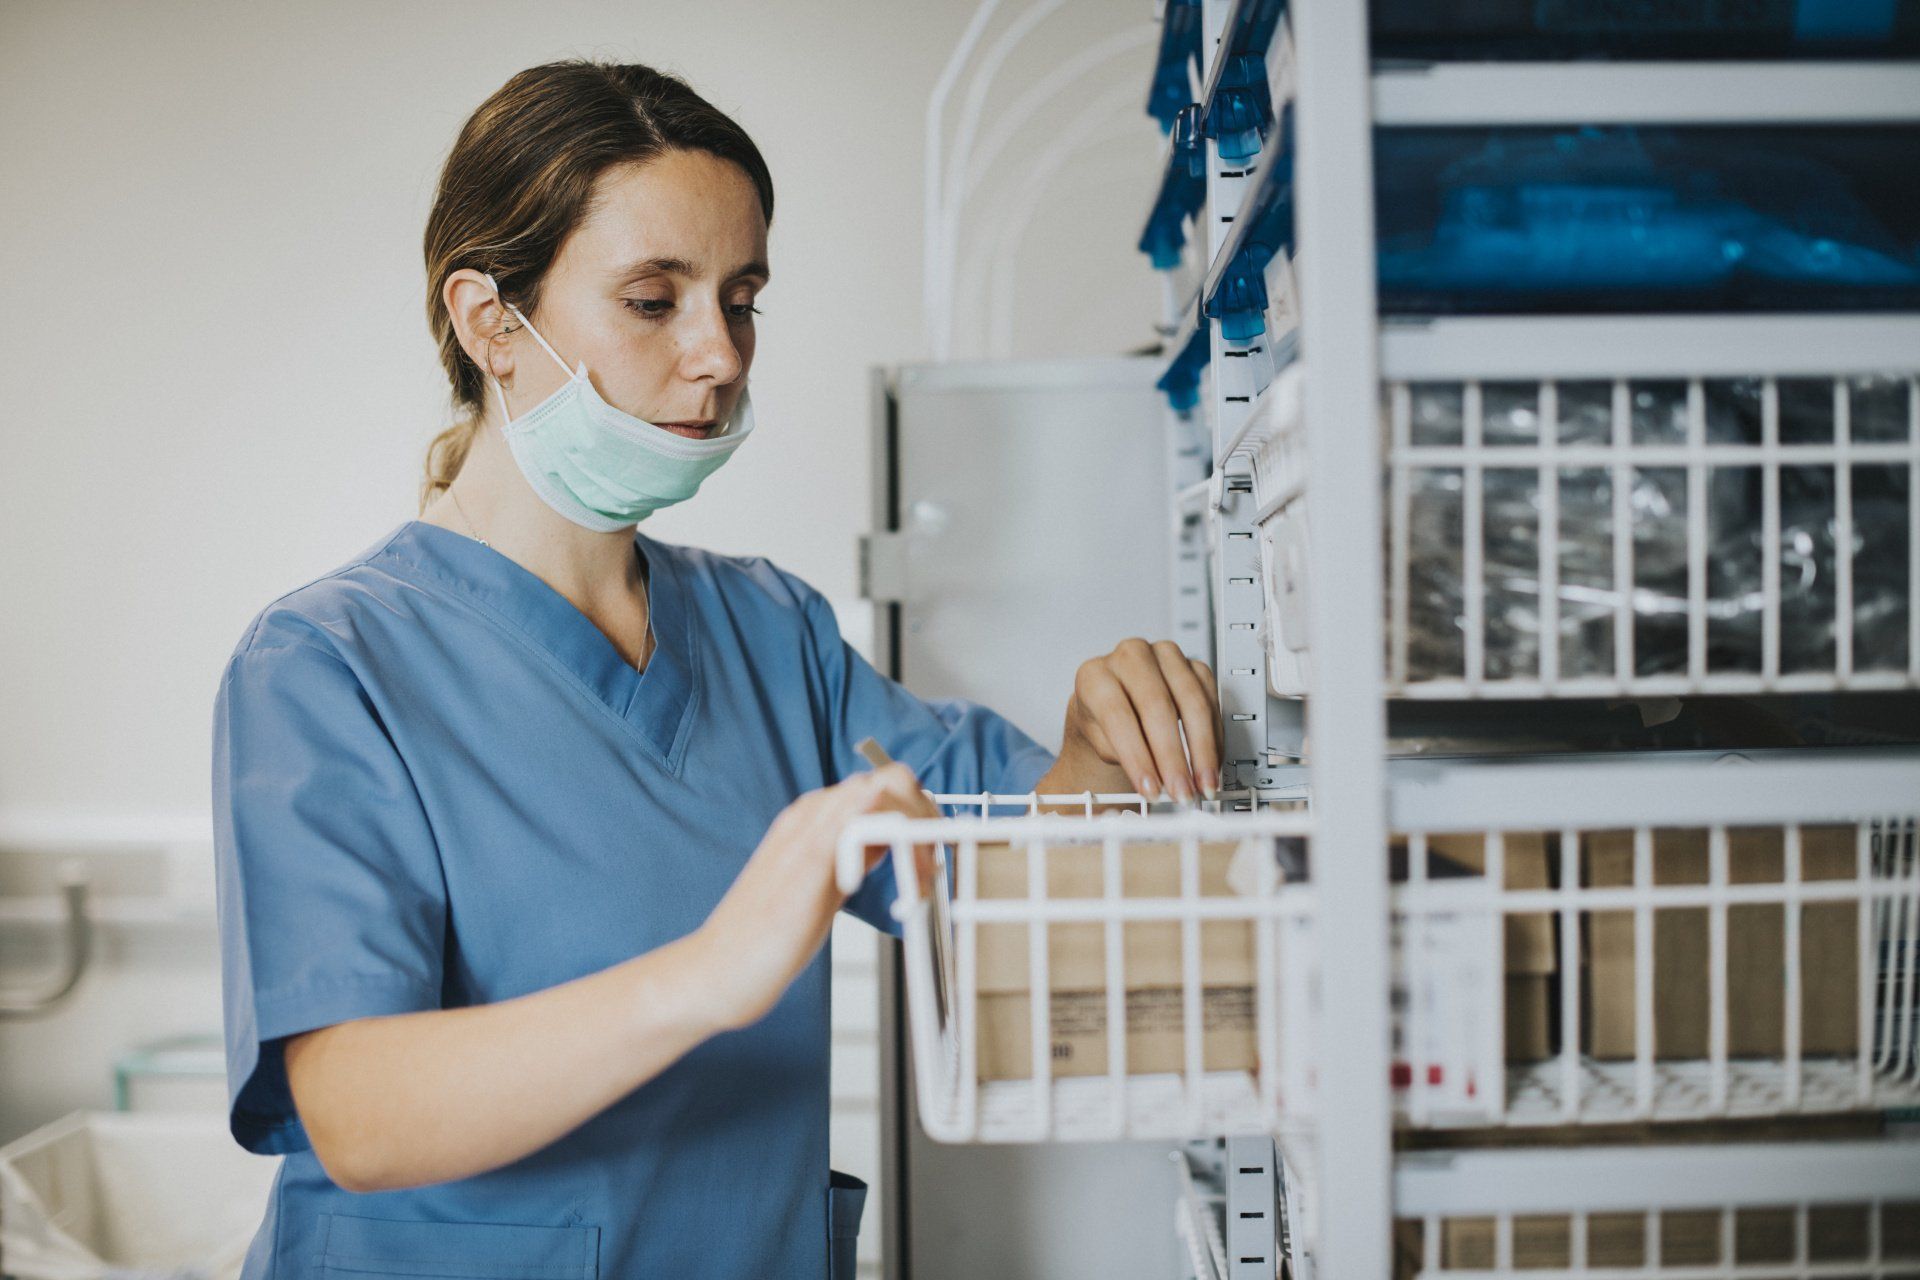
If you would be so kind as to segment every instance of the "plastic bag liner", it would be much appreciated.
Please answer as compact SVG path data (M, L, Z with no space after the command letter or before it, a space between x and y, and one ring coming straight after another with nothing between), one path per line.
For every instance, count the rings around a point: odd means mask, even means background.
M11 1280L221 1280L239 1275L249 1245L262 1220L280 1160L248 1154L233 1142L222 1114L81 1112L73 1113L0 1148L0 1265Z

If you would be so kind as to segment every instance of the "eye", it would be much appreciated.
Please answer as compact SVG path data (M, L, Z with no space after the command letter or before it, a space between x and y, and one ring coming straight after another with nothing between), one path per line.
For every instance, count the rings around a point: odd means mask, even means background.
M663 318L673 307L674 303L667 299L627 299L624 304L630 309L646 318L653 319Z
M765 314L760 309L750 303L730 305L727 309L731 317L739 321L745 321L751 316Z

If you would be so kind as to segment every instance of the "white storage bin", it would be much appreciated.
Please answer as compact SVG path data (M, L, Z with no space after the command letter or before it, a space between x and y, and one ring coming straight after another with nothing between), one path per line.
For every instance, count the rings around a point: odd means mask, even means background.
M0 1148L0 1268L10 1280L224 1280L239 1275L246 1251L260 1223L280 1160L248 1154L229 1136L223 1114L192 1115L75 1112Z
M909 1029L920 1115L930 1137L946 1142L1010 1142L1180 1138L1272 1128L1278 1123L1274 940L1281 913L1306 909L1280 892L1278 867L1303 856L1308 820L1300 813L1147 812L1139 796L934 796L944 806L975 806L973 815L934 820L875 814L848 825L840 845L842 883L857 879L864 845L890 845L900 897ZM955 885L922 883L912 852L915 843L943 846ZM993 974L1015 969L1019 990L997 987ZM1040 804L1082 804L1082 813L1040 812ZM1131 804L1135 812L1093 812L1108 804ZM1284 859L1276 841L1294 846Z
M1390 383L1383 389L1387 439L1386 554L1386 690L1395 697L1439 699L1641 696L1920 689L1920 392L1908 370L1871 376L1670 378ZM1273 542L1269 590L1283 597L1306 594L1285 567L1305 563L1305 487L1297 475L1267 485L1277 502L1262 502ZM1301 627L1274 627L1269 639L1278 694L1304 694L1304 680L1286 681L1282 673L1303 670Z

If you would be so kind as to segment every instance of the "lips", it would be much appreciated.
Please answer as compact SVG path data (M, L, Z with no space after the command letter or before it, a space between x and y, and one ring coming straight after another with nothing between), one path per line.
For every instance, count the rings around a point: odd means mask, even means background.
M692 439L706 439L717 430L717 424L711 421L704 422L658 423L656 425L677 435Z

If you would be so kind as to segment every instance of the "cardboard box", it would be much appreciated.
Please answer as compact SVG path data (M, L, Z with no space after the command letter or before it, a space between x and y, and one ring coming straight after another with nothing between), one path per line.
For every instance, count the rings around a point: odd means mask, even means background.
M1172 920L1122 924L1128 1074L1179 1072L1185 1064L1182 924ZM1102 922L1047 925L1051 1074L1064 1077L1104 1074L1108 1068L1106 928ZM1032 1078L1030 925L985 923L977 930L978 1074L984 1080ZM1249 920L1200 923L1202 1052L1205 1071L1253 1069L1256 1064L1254 993L1254 930ZM1128 843L1121 850L1121 893L1127 898L1177 898L1180 890L1180 846L1176 843ZM1106 897L1102 846L1060 843L1045 850L1047 895L1058 900ZM1030 896L1028 847L1003 843L979 845L977 892L981 899L1026 899ZM1200 890L1202 897L1233 898L1226 874L1240 842L1226 841L1200 844Z
M1508 913L1504 926L1506 970L1509 974L1551 974L1558 970L1558 957L1552 913ZM1552 886L1547 836L1542 833L1506 833L1503 842L1503 887L1507 889L1544 889ZM1484 833L1462 835L1438 834L1428 836L1428 850L1462 866L1475 875L1483 874L1486 866Z
M1735 904L1727 909L1728 1049L1730 1057L1776 1057L1784 1053L1785 911L1779 904ZM1857 1051L1858 951L1857 908L1849 902L1804 903L1801 918L1801 1052L1807 1056L1852 1054ZM1654 1056L1661 1059L1698 1059L1708 1056L1710 947L1708 908L1660 908L1653 912L1653 996ZM1585 915L1585 1034L1587 1052L1601 1059L1633 1058L1635 1051L1634 913L1607 910ZM1776 827L1728 831L1728 875L1732 883L1780 883L1784 872L1784 833ZM1708 832L1688 829L1654 831L1653 872L1655 884L1705 884L1709 873ZM1802 881L1851 878L1855 865L1855 827L1802 828ZM1588 832L1583 838L1584 878L1590 886L1630 886L1633 876L1632 832Z
M1509 973L1505 976L1504 1057L1508 1063L1538 1062L1554 1056L1552 1002L1555 978L1551 974Z
M1663 1267L1719 1265L1721 1218L1716 1210L1659 1212L1655 1229ZM1571 1264L1572 1221L1564 1214L1519 1215L1512 1219L1512 1270L1567 1270ZM1598 1213L1588 1216L1587 1261L1589 1267L1636 1269L1646 1265L1647 1213ZM1492 1270L1495 1266L1495 1219L1488 1217L1460 1217L1441 1221L1441 1270Z

